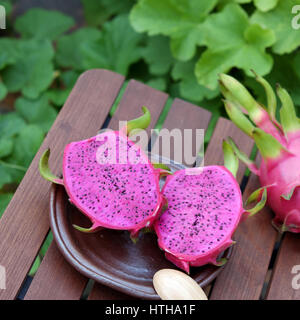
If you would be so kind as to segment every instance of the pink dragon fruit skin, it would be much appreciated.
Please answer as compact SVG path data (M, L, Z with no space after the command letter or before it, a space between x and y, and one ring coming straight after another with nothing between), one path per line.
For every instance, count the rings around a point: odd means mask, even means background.
M166 258L180 268L189 273L190 266L201 266L209 263L217 265L222 265L224 261L217 261L219 255L234 243L231 238L240 221L241 217L244 212L240 188L232 173L223 166L209 166L202 168L195 168L184 170L180 170L173 175L168 177L162 191L168 202L168 208L155 223L154 227L157 235L160 248L164 250Z
M238 127L255 140L258 148L262 156L261 168L257 168L255 164L242 153L238 149L232 140L229 141L239 159L246 163L251 171L258 175L262 186L267 187L268 200L268 204L272 209L275 214L273 224L280 232L287 231L296 233L300 233L300 120L297 116L295 111L293 102L287 91L278 85L277 88L277 93L282 105L280 112L280 122L275 118L276 110L276 96L272 88L266 80L256 74L256 80L265 88L268 106L267 108L256 102L244 86L232 77L225 75L220 75L220 82L221 90L226 99L225 104L226 110L230 118ZM252 122L250 122L248 118L243 112L244 109Z
M155 169L140 147L134 144L123 131L109 131L83 141L70 143L64 150L63 165L63 179L59 179L51 174L48 167L49 149L45 152L40 162L40 170L43 177L50 181L64 185L71 202L92 221L92 227L88 229L73 226L80 231L93 232L102 228L121 230L129 230L132 237L136 237L138 233L142 228L151 226L164 205L165 201L160 192L159 181L160 175L165 172L159 169ZM133 121L129 123L132 129L142 125L141 120L135 125ZM150 121L148 111L144 110L147 125Z
M111 229L128 230L135 234L141 229L152 224L159 211L163 200L160 192L159 183L160 171L155 169L141 149L120 132L109 132L84 141L71 143L65 148L63 166L64 185L72 203L91 219L93 223L93 228L103 227ZM103 142L103 138L107 138L104 144L106 149L115 147L115 141L132 152L132 157L126 163L111 163L110 160L106 163L101 159L96 160L96 154ZM105 152L101 154L105 159ZM120 146L121 150L124 148Z
M283 231L288 231L296 233L300 233L300 155L296 156L300 149L300 141L299 136L295 135L294 140L293 138L287 146L287 148L292 154L285 153L279 158L280 162L271 162L273 168L270 168L270 162L263 160L262 161L259 171L259 178L262 186L271 185L268 189L268 204L276 214L273 223L275 226Z

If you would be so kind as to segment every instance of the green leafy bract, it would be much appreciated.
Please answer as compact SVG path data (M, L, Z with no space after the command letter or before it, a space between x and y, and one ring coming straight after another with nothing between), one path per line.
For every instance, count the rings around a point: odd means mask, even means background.
M292 8L296 5L300 5L300 0L281 0L278 4L273 10L266 12L256 11L251 18L251 22L258 23L264 27L273 30L276 36L276 42L273 46L273 51L278 54L290 53L297 48L300 44L300 34L299 30L294 30L292 27L292 20L294 16L292 13Z
M25 38L46 39L54 40L74 26L75 22L71 17L65 15L60 12L56 11L44 10L46 9L33 8L25 13L23 16L17 18L15 24L15 30L22 35L21 36Z
M247 75L252 75L250 69L254 69L259 75L265 75L271 71L273 62L272 56L266 53L266 48L271 46L275 41L275 37L272 30L266 29L257 24L250 24L247 14L238 4L229 4L219 13L213 14L208 17L203 26L206 35L204 41L208 48L202 55L196 65L196 75L199 83L213 90L217 88L218 84L218 74L230 71L234 66L244 70Z
M131 13L130 19L132 24L136 31L141 32L148 32L149 35L163 35L171 37L171 46L173 54L177 59L185 61L191 59L196 52L197 45L201 43L204 35L204 31L202 27L203 22L207 16L214 8L217 3L217 0L159 0L140 0L134 7Z

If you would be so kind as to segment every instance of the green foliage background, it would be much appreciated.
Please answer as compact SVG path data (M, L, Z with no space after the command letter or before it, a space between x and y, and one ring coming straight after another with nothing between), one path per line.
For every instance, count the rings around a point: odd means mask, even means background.
M14 6L13 0L0 0L0 4L6 7L8 18L8 30L0 30L0 101L13 101L13 111L0 115L0 216L4 211L40 145L80 74L90 68L106 68L136 79L169 93L171 97L180 97L212 111L215 120L224 113L217 81L219 72L229 72L247 85L256 97L263 103L265 98L261 89L257 85L252 76L251 69L264 76L272 84L279 82L290 92L298 109L300 105L300 30L293 30L291 24L293 18L292 7L300 4L300 0L115 0L82 0L86 24L78 29L73 18L59 12L35 8L28 11L13 22L9 19Z

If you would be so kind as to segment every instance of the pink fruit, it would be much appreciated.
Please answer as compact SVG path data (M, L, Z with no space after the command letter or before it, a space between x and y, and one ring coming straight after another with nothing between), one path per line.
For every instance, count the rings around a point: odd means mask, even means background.
M132 237L136 237L138 233L142 228L151 226L162 208L164 201L159 189L159 177L164 171L154 168L143 151L128 138L126 134L137 128L144 128L149 125L151 118L148 110L144 108L144 117L128 122L127 130L106 132L84 141L70 143L64 150L63 165L63 179L59 179L51 174L48 167L49 149L45 152L40 162L40 170L43 177L50 181L64 185L71 202L92 221L92 228L86 229L76 226L75 228L84 232L93 232L101 228L106 228L120 230L129 230Z
M168 202L168 208L160 217L154 225L158 238L158 243L161 249L165 251L166 258L180 268L189 273L190 266L201 266L210 263L216 265L222 265L227 261L224 259L219 260L220 254L234 243L232 240L232 236L240 221L243 213L254 214L262 208L266 200L266 192L256 207L248 211L243 210L242 195L239 186L234 176L237 170L235 161L231 158L228 163L228 158L225 150L225 164L231 171L222 166L210 166L202 168L195 168L177 171L174 175L168 177L162 191ZM230 146L224 142L224 150Z
M228 114L231 119L238 127L255 140L263 159L260 168L257 168L254 163L238 150L233 141L230 139L230 144L234 149L237 156L248 165L249 169L259 176L261 185L268 188L268 203L275 214L273 224L278 230L283 231L300 232L300 120L296 114L293 102L287 91L278 85L277 88L277 93L282 105L280 112L280 122L275 118L276 110L276 96L268 82L264 79L256 75L256 79L265 89L267 96L268 107L266 108L254 100L246 88L233 78L227 75L220 75L220 81L221 89L226 99L225 106ZM244 113L248 114L250 121L248 118Z

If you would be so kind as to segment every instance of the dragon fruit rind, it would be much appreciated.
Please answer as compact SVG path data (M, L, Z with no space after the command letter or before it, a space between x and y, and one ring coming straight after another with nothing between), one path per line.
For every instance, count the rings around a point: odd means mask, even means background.
M248 215L254 214L262 208L266 200L266 191L255 208L245 211L243 208L242 196L240 188L235 178L237 167L233 166L228 166L225 161L226 167L222 166L211 166L194 168L177 171L174 175L168 177L164 186L162 192L168 202L168 208L162 214L154 225L160 248L164 250L166 258L180 268L189 273L190 266L200 266L208 264L212 264L220 266L226 262L226 259L219 259L220 254L234 243L232 236L238 225L244 212ZM224 141L224 148L229 146Z
M275 118L277 98L272 88L268 82L260 76L256 75L256 80L264 87L267 97L267 108L256 102L244 86L240 84L237 80L227 75L220 75L220 84L222 92L226 99L225 106L228 114L231 119L238 127L255 140L257 146L262 156L262 161L259 168L241 152L237 148L232 140L229 141L236 154L242 161L246 163L251 171L258 175L262 186L267 187L268 199L268 204L272 209L275 214L273 224L280 232L287 231L296 233L300 233L300 119L297 117L292 99L286 90L277 85L277 93L282 105L280 112L280 122Z
M93 232L101 228L106 228L118 230L129 230L133 239L142 228L151 226L164 205L164 199L160 192L159 181L160 175L166 172L154 167L140 147L134 144L127 136L133 129L146 128L151 120L149 111L143 107L144 114L141 118L128 122L126 130L105 132L86 140L71 143L65 147L63 161L63 178L59 179L52 174L48 167L49 149L45 152L40 161L40 170L43 177L52 182L64 185L71 202L92 221L92 227L88 229L74 226L78 230L84 232Z

